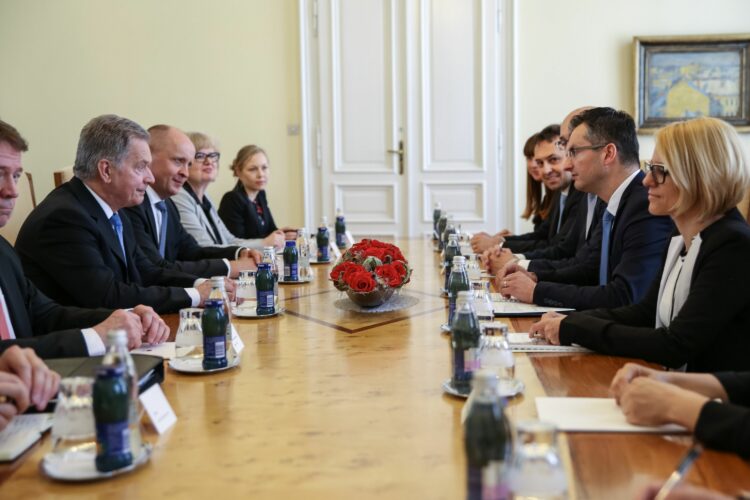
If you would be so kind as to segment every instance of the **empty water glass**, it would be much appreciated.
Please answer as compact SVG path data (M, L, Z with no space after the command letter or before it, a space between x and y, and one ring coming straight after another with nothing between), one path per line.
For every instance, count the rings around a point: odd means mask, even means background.
M52 432L52 454L62 461L73 460L81 453L90 453L95 451L96 444L95 427L93 409L93 389L94 379L89 377L69 377L61 379L59 389L58 398L54 413Z
M479 281L481 278L481 270L478 255L474 254L467 254L467 258L468 258L466 266L469 279L472 281Z
M543 499L554 500L567 498L567 479L557 446L557 430L553 424L539 421L522 421L517 424L516 450L510 472L510 487L514 494L514 499Z
M256 300L256 293L255 282L256 270L245 270L240 272L236 292L236 296L238 305L246 301L252 301Z
M198 308L184 308L179 311L180 321L175 339L176 356L179 358L203 358L203 338L201 322L203 310Z
M490 336L485 334L482 338L479 357L482 368L492 372L496 374L500 380L503 386L515 380L515 361L513 353L505 337L501 336ZM482 329L487 332L486 326Z
M472 281L471 285L474 292L475 300L475 306L478 317L480 321L492 321L494 317L494 308L490 288L489 289L490 283L487 281Z

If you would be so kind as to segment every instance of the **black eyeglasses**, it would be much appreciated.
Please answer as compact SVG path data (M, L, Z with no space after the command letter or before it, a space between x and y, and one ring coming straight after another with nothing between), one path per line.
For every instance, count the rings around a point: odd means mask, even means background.
M220 152L215 152L207 153L199 152L195 154L194 159L199 162L203 162L207 159L212 162L218 162L220 158Z
M655 183L659 185L664 183L666 180L666 178L669 174L669 170L665 165L653 163L648 161L644 161L644 166L643 170L647 173L651 174L653 178Z
M605 144L574 147L567 149L566 154L567 157L572 159L576 157L579 152L587 150L597 150L603 148L607 146L606 142Z

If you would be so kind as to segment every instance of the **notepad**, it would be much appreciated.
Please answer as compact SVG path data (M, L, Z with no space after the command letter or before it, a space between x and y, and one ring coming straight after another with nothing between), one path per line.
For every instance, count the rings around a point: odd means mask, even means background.
M560 345L552 345L541 339L530 339L528 333L508 333L508 340L512 351L517 352L551 352L574 353L584 353L593 352L588 349L577 345L564 346Z
M162 357L164 359L173 359L176 355L175 342L165 342L160 344L144 344L137 348L132 350L130 354L143 354Z
M14 460L41 438L42 434L48 430L52 425L53 417L52 413L21 415L12 419L10 423L4 430L0 432L0 461L10 461Z
M495 317L522 316L540 316L548 312L567 312L575 310L568 308L554 307L538 306L534 304L525 303L510 299L504 299L501 294L492 293L492 303Z
M687 432L685 428L674 424L652 427L638 426L629 424L614 398L576 398L536 397L536 407L540 420L551 422L560 430L571 432L606 432L629 433L653 433L674 434Z

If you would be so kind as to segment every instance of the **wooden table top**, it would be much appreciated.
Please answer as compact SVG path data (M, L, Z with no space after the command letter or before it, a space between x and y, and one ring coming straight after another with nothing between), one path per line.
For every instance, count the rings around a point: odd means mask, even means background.
M331 266L315 266L316 280L311 284L280 287L286 313L274 318L235 322L246 345L239 368L211 375L191 376L167 370L163 388L178 417L176 425L160 437L149 426L145 437L155 445L150 462L137 471L100 483L64 484L45 479L39 472L39 461L50 448L49 435L13 464L0 466L0 495L3 499L54 495L99 498L233 497L274 498L406 498L454 499L465 497L465 464L460 416L463 401L442 394L441 385L451 374L449 338L438 330L446 317L446 301L438 295L437 259L428 240L416 239L398 243L414 267L413 280L402 292L420 300L416 305L400 311L380 314L353 313L334 307L340 295L326 279ZM571 498L630 499L647 483L667 478L689 446L688 437L573 433L561 437L561 446L568 471ZM598 355L518 354L516 372L526 385L525 395L513 399L507 410L511 421L536 417L535 396L607 396L609 381L626 359ZM750 465L729 454L707 451L697 460L687 480L728 493L750 488ZM506 320L517 331L527 331L531 319Z

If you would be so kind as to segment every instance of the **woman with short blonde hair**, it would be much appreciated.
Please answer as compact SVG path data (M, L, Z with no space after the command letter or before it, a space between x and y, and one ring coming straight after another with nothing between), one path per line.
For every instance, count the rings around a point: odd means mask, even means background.
M736 131L725 122L712 118L699 118L668 125L658 132L652 161L646 163L647 174L643 182L648 189L649 212L654 215L670 215L679 233L671 239L661 272L642 301L634 305L612 309L600 309L556 317L546 316L530 328L530 334L544 337L552 343L569 345L575 343L606 354L640 358L672 368L684 367L689 371L747 370L750 345L750 227L735 207L750 187L750 168Z

